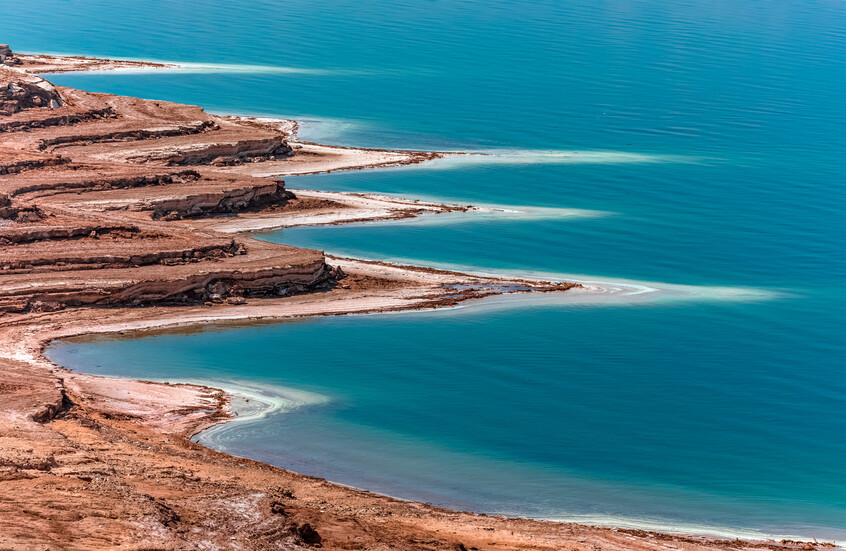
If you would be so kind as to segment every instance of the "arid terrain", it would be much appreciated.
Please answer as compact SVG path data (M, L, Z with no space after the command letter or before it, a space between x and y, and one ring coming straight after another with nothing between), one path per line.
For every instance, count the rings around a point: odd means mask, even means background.
M464 211L473 208L367 195L288 190L279 176L425 162L443 153L350 149L298 142L293 122L212 116L199 107L56 87L34 73L147 67L152 64L67 57L17 56L0 46L0 403L0 549L275 549L462 550L817 549L828 544L726 540L461 513L377 495L220 453L190 442L189 438L204 428L231 419L229 395L207 387L119 380L68 372L43 358L44 347L50 340L80 334L184 326L203 323L424 309L510 292L583 292L578 284L503 279L329 256L320 251L263 242L242 232L288 226L402 218Z

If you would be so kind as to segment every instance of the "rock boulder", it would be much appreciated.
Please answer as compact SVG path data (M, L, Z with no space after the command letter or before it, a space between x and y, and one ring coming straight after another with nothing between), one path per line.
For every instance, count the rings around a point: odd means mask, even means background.
M10 115L25 109L40 107L48 108L49 107L56 108L62 105L63 101L57 89L48 81L35 75L31 75L18 70L0 66L0 115Z

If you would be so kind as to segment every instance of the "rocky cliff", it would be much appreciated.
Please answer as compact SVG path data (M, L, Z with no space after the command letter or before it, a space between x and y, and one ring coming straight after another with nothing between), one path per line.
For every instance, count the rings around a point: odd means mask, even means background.
M194 106L90 93L54 86L43 78L15 69L11 52L0 48L6 60L0 67L0 312L24 312L90 306L210 303L307 292L332 281L336 274L327 266L322 252L236 238L187 225L182 221L283 207L296 197L278 180L220 173L216 169L240 163L282 159L292 153L285 134L263 126L213 116Z

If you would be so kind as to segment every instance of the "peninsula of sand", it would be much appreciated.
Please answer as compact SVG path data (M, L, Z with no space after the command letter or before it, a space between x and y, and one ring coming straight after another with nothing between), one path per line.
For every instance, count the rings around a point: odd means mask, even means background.
M433 308L493 295L515 292L579 292L575 283L506 279L346 258L254 239L244 232L270 228L442 215L474 208L377 196L287 189L280 176L427 162L444 153L352 149L299 142L293 122L214 116L198 107L56 87L37 74L74 70L143 69L159 64L17 54L0 44L0 549L290 549L449 550L814 549L818 543L736 541L462 513L385 497L210 450L189 440L194 433L232 418L229 395L215 388L111 379L70 372L50 363L42 353L49 340L80 334L190 325L214 321L268 319Z

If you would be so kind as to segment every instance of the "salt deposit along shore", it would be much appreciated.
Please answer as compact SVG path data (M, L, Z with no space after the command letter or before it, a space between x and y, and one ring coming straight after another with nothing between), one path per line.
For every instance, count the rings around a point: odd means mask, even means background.
M289 191L279 176L419 163L443 156L439 153L338 148L300 142L279 122L209 115L198 107L56 87L36 74L51 71L168 68L164 65L70 57L16 56L0 46L0 273L0 549L292 549L611 549L816 549L829 544L731 540L463 513L372 494L192 444L190 436L232 418L232 395L203 385L131 381L72 373L49 362L42 353L51 340L75 335L221 323L435 308L507 293L587 293L576 283L487 276L327 256L324 252L262 242L242 233L254 229L455 214L475 208L368 195Z

